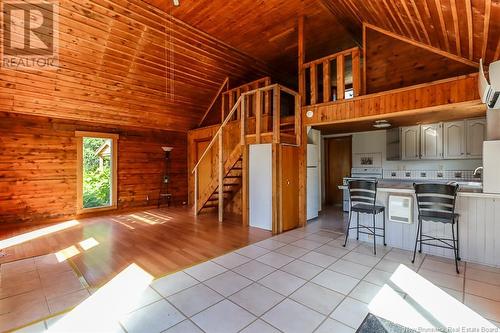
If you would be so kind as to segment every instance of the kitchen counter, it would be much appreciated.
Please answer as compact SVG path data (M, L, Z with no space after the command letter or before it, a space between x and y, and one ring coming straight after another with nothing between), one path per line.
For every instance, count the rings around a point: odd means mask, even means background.
M500 219L500 194L493 194L483 193L481 187L477 183L461 182L462 186L459 190L456 205L456 211L459 215L460 249L460 255L464 260L500 268ZM377 204L385 207L386 221L386 241L388 246L406 250L413 251L417 226L416 222L418 213L413 185L414 181L398 180L384 180L379 180L377 194ZM392 196L404 196L412 198L410 205L410 222L406 223L391 219L389 208L389 202ZM440 223L424 223L424 232L436 236L451 236L451 226ZM446 257L453 257L453 251L446 249L424 246L423 251L429 254ZM360 224L369 225L373 223L371 216L361 213ZM377 226L382 227L382 215L378 214L376 218ZM360 235L360 240L371 242L374 240L366 235ZM355 238L357 233L350 233L350 237ZM377 243L381 243L382 239L377 238ZM345 185L338 188L345 189Z
M403 194L414 194L413 183L422 183L426 182L431 183L435 182L442 183L446 183L450 181L437 181L407 180L397 180L386 179L378 181L378 188L377 188L379 192L387 192ZM459 185L459 189L458 196L469 197L478 197L485 198L500 199L500 194L484 193L480 184L475 182L457 182ZM348 187L343 185L338 187L340 189L346 189Z

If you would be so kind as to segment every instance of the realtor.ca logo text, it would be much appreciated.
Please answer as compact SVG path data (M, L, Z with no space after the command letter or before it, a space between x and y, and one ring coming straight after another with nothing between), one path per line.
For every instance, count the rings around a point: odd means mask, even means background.
M59 64L59 40L58 36L59 22L59 6L57 0L1 0L1 66L6 69L11 69L15 70L20 69L46 70L57 69Z

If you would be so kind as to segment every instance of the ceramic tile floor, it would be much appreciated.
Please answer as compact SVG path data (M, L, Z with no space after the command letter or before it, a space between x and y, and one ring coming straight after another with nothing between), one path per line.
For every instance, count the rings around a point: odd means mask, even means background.
M342 248L343 239L341 234L309 226L307 229L294 230L154 281L143 294L134 311L122 317L113 329L117 332L205 332L210 333L243 332L247 333L286 332L337 332L355 332L368 312L368 305L385 285L389 285L410 303L414 301L389 279L401 263L408 267L497 326L500 321L500 269L473 264L461 263L461 274L456 275L452 260L423 255L417 256L416 264L411 265L411 252L388 248L379 248L377 257L372 254L371 245L350 240L348 248ZM43 332L65 315L64 314L22 329L23 332Z
M61 312L80 303L90 295L85 283L81 281L68 262L59 262L54 254L25 259L0 265L0 331L10 330L38 319Z

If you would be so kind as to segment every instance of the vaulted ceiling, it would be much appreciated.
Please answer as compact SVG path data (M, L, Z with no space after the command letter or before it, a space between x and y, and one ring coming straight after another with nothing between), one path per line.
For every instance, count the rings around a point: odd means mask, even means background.
M296 76L298 51L298 37L297 24L299 16L304 15L306 19L305 30L305 40L306 58L312 60L355 46L355 42L350 35L348 31L327 9L319 0L202 0L180 0L181 5L174 8L172 0L143 0L160 8L182 21L213 36L247 54L268 64L273 68L287 75Z
M481 58L486 59L487 63L500 58L500 0L355 0L321 0L337 18L355 35L360 36L363 22L369 23L397 34L476 62Z

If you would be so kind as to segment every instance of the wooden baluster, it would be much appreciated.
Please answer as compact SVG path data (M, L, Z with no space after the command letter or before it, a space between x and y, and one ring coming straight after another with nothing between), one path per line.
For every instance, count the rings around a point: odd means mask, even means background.
M223 222L224 195L223 197L224 191L223 185L224 175L224 170L223 147L223 128L221 128L219 135L219 153L218 160L219 158L218 169L218 216L219 222Z
M301 126L302 122L301 111L301 96L296 94L295 99L295 126L296 144L300 146L301 144Z
M199 167L195 168L194 181L194 212L195 216L198 215L198 181L199 183L198 176L198 168Z
M318 84L317 79L317 68L316 64L311 64L310 69L310 76L311 96L311 105L313 105L317 103Z
M344 55L342 54L337 57L336 62L337 60L337 100L343 100L345 97L345 72L344 59Z
M326 59L323 63L323 102L328 102L330 101L331 91L331 81L330 74L331 76L330 65L330 61Z
M280 98L281 100L280 92L280 88L281 87L277 86L273 89L273 142L279 144L280 142L281 134L281 130L280 125L281 119Z
M225 118L225 108L227 96L227 93L225 93L222 95L221 108L221 125L224 122Z
M361 73L360 54L359 49L357 49L352 52L352 57L353 85L353 91L354 97L361 95Z
M229 112L231 111L233 107L235 102L234 99L234 91L230 91L229 94L228 113Z
M241 116L241 104L238 106L238 110L236 112L235 120L239 120ZM240 98L241 94L241 88L238 88L236 92L236 101Z
M261 140L261 128L262 108L262 90L261 92L260 90L256 92L255 101L255 126L256 144L260 144Z

